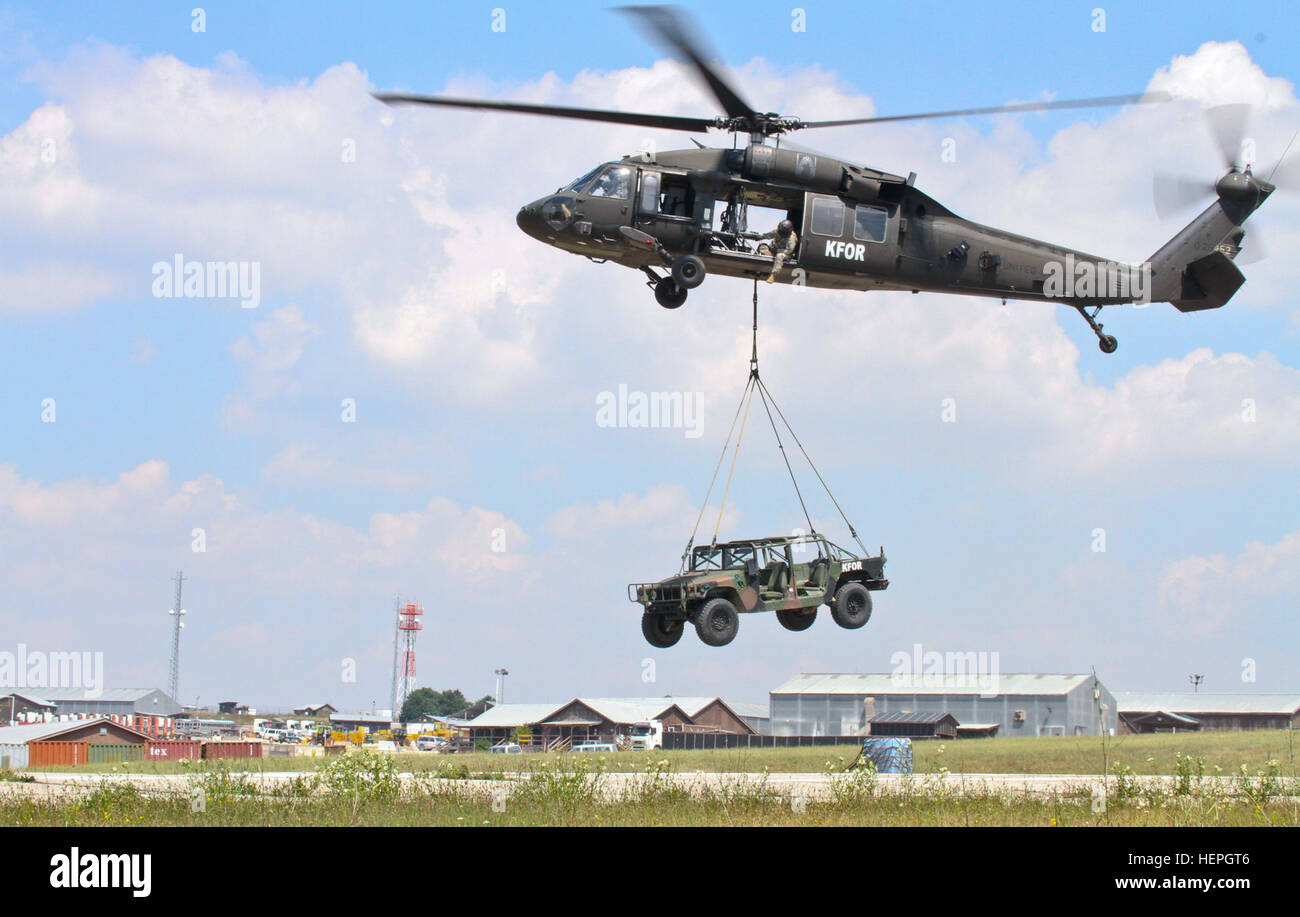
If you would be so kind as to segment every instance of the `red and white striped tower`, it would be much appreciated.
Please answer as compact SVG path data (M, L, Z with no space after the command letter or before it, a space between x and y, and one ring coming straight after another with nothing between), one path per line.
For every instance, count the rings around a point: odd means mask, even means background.
M393 705L393 719L397 720L400 716L402 707L407 697L416 688L416 664L415 645L417 636L423 625L421 619L423 608L415 602L408 602L398 608L395 639L395 659Z

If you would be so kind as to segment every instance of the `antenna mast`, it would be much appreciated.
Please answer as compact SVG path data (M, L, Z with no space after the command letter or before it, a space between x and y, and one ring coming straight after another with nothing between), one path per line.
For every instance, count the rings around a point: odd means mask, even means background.
M174 616L173 636L170 660L168 694L174 702L179 703L178 691L180 641L181 631L184 626L183 618L187 613L182 606L183 572L178 571L174 580L176 587L174 607L169 611L169 615Z

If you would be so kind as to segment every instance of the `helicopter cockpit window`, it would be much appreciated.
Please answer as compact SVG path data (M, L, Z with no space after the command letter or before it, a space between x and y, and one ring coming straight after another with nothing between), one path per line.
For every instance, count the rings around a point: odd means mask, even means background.
M595 175L599 171L600 167L594 168L569 184L562 189L564 191L579 192Z
M843 234L845 209L840 201L832 199L820 198L813 201L811 228L813 233L825 236L839 237Z
M626 200L630 199L631 193L631 168L624 166L610 166L600 173L591 186L587 193L592 197L612 198Z
M855 209L854 239L861 241L884 242L888 218L888 213L884 208L859 204Z

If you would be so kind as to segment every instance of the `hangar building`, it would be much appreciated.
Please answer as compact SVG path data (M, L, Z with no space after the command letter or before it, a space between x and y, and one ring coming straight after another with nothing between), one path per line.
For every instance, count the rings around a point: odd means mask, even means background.
M1100 697L1094 700L1094 677L1089 674L1005 674L984 676L926 674L915 675L877 674L799 674L770 693L771 727L773 735L838 736L863 734L870 717L894 713L951 714L961 726L997 727L997 736L1048 736L1113 734L1117 727L1116 698L1098 681L1095 685Z
M1300 695L1259 694L1119 692L1116 696L1121 725L1124 732L1168 732L1184 730L1224 731L1300 728Z

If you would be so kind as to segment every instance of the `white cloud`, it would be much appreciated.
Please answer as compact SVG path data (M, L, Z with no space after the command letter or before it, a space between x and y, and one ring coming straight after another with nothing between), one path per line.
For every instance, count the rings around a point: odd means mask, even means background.
M470 464L480 437L524 423L533 437L557 430L555 453L518 460L567 467L596 393L625 381L635 388L705 393L704 465L712 463L740 394L750 350L748 285L711 277L677 313L658 309L638 274L573 258L526 238L513 224L515 208L604 161L653 141L659 150L686 145L677 134L498 115L385 109L369 97L367 75L344 63L301 85L271 86L229 56L210 69L95 45L33 74L52 99L0 141L0 305L66 309L118 296L149 297L150 265L169 258L260 261L267 314L229 308L220 320L253 322L220 338L244 373L243 389L226 402L227 419L273 431L261 483L274 488L344 483L402 495L349 525L251 496L211 474L178 483L155 461L106 483L65 481L43 484L0 469L5 626L81 628L81 619L32 620L18 611L46 607L54 590L112 612L86 625L93 640L114 640L171 568L192 568L226 633L277 640L285 658L327 672L338 655L383 659L390 596L398 591L444 607L438 645L457 646L456 673L490 669L483 654L550 654L546 678L569 685L565 665L590 665L585 645L641 659L634 614L609 622L594 589L661 572L696 520L692 492L671 483L645 488L645 462L614 466L597 450L580 454L594 480L577 500L562 492L535 498L554 546L537 558L517 514L408 495L446 470L418 448L381 453L382 429L346 445L274 425L275 412L300 411L314 359L346 331L355 349L325 356L363 363L396 391L432 405L411 438L422 445L434 429ZM1094 342L1076 317L1043 305L925 295L776 290L763 291L763 375L841 497L853 516L891 485L879 462L929 469L947 463L980 480L1004 474L1014 495L1025 487L1178 490L1196 477L1284 470L1300 448L1300 375L1272 354L1166 346L1165 330L1202 320L1162 306L1105 315L1131 368L1099 382ZM1018 119L998 119L988 137L961 122L835 130L808 143L897 172L918 169L921 187L969 218L1119 257L1141 258L1176 230L1157 224L1148 202L1153 166L1214 178L1219 168L1192 105L1087 115L1041 147ZM1261 105L1255 130L1264 162L1289 138L1296 103L1291 85L1263 74L1239 45L1208 44L1153 76L1152 85L1204 103L1247 97ZM453 82L448 92L701 115L715 106L671 61L504 88ZM817 69L781 71L758 59L736 70L752 102L811 119L874 113L874 101ZM1295 308L1289 265L1282 258L1248 268L1250 282L1227 309L1244 320ZM1166 594L1179 606L1238 563L1208 554L1171 567ZM1266 206L1275 255L1300 240L1294 206L1277 197ZM593 556L607 565L581 603L543 587L559 578L593 578ZM826 636L809 657L853 661ZM189 551L192 528L206 529L208 551L199 557ZM956 398L958 423L940 424L940 401ZM957 163L939 161L940 139L957 139ZM771 632L755 646L786 649L789 635ZM264 685L292 682L283 671L257 672ZM730 506L723 537L744 520ZM912 601L896 590L882 613ZM978 512L960 520L980 538ZM1243 419L1243 399L1255 402L1255 421ZM337 375L317 374L317 388L334 386ZM468 404L475 420L446 417ZM490 549L502 530L508 551Z
M657 542L677 542L684 545L698 517L700 521L698 540L702 543L710 538L718 519L718 506L709 504L701 514L699 506L693 502L687 489L676 484L662 484L650 488L641 496L624 492L615 500L600 500L593 504L584 503L567 506L553 514L546 522L546 532L558 538L580 540L606 540L615 533L625 537L633 533L637 538ZM725 539L735 529L740 517L734 503L730 503L722 519L720 537Z
M1293 607L1300 598L1300 531L1296 531L1271 544L1260 541L1249 542L1234 558L1220 553L1185 557L1167 565L1159 580L1159 598L1162 611L1171 630L1185 630L1201 637L1209 637L1221 632L1228 623L1240 624L1254 609L1274 604L1280 597L1283 607Z

